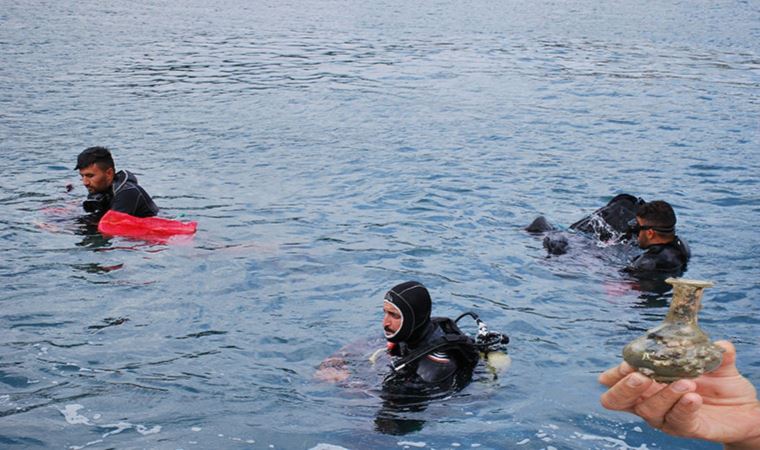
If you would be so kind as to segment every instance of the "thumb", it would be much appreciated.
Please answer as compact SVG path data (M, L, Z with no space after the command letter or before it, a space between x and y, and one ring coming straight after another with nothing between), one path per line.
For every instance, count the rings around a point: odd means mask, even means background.
M724 350L722 357L721 365L709 375L714 376L724 377L733 376L741 375L736 367L736 350L733 344L729 341L726 340L716 341L715 344Z

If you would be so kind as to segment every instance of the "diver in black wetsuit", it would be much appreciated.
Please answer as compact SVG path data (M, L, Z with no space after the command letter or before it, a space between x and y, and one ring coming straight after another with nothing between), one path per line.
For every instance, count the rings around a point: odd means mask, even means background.
M139 217L151 217L156 215L159 209L145 190L138 184L137 179L131 172L124 170L116 172L114 162L110 151L103 147L90 147L81 152L78 156L77 163L75 170L79 170L83 184L88 190L89 194L83 205L84 210L98 218L110 209Z
M434 387L446 389L461 387L470 379L473 370L479 359L479 354L472 339L462 334L452 320L444 318L431 318L431 299L428 291L421 283L410 281L395 286L385 294L383 309L384 313L383 326L389 353L394 359L389 373L384 382L386 388L400 388L406 390L414 390L427 387Z
M573 224L569 228L595 240L615 244L626 244L635 239L645 252L632 260L623 270L639 279L663 280L668 276L681 276L690 257L690 250L686 242L675 234L676 217L672 207L667 202L660 200L648 202L628 194L621 194L616 196L603 207ZM574 245L583 241L576 235L558 230L541 215L526 228L530 233L544 233L543 244L549 254L560 255L568 252L572 237Z
M376 429L382 433L398 435L420 430L425 421L399 417L399 413L424 410L429 402L437 397L465 387L470 380L482 353L492 370L501 371L509 365L509 359L504 352L510 338L498 332L491 332L475 313L467 312L461 315L455 320L443 317L431 317L431 299L428 291L420 282L410 281L395 286L385 294L383 305L383 327L386 346L377 350L377 340L373 340L373 351L367 353L353 345L344 346L340 351L324 360L314 374L315 378L323 382L340 383L355 388L362 384L361 375L364 368L371 370L373 376L383 377L381 394L382 404L375 421ZM473 317L479 332L472 338L466 335L458 328L457 321L466 316ZM389 371L376 372L374 368L379 359L389 363Z
M373 366L378 358L385 357L390 360L390 369L383 381L384 395L417 396L463 388L469 380L482 352L494 367L508 363L507 357L499 364L492 359L504 354L509 337L497 332L491 332L475 313L467 312L461 315L455 320L443 317L431 317L431 299L428 291L420 282L410 281L395 286L385 294L383 305L383 325L386 347L373 352L369 359ZM329 382L345 382L353 375L349 367L357 365L348 356L353 352L347 346L321 363L315 375L317 379ZM472 316L478 327L477 336L469 337L459 329L457 323L463 316Z
M643 199L627 194L618 194L604 206L569 226L571 230L582 233L599 241L616 243L625 241L630 238L628 234L630 221L634 219L638 207L645 203ZM532 233L545 233L543 244L549 254L560 255L568 252L570 245L570 238L573 234L560 231L543 217L539 215L525 230Z
M637 257L623 270L636 276L662 274L679 276L685 269L690 256L690 250L686 242L677 236L675 230L676 216L672 207L665 201L658 200L639 205L635 218L630 223L630 232L632 236L637 236L638 246L646 251Z

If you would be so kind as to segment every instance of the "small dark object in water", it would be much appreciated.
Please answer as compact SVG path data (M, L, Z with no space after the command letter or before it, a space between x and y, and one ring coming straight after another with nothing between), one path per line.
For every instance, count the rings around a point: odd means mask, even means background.
M540 233L550 231L554 231L556 228L550 223L548 221L544 216L538 216L532 223L525 228L526 231L533 233Z
M561 255L567 253L569 245L569 242L567 237L559 233L550 233L544 237L543 242L543 247L547 250L549 254L557 255Z

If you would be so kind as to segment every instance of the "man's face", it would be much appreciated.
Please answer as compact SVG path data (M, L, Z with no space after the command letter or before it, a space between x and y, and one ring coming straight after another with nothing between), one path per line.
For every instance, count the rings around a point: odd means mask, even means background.
M639 247L643 249L647 248L650 244L651 239L654 235L654 231L650 229L640 229L637 238ZM639 226L644 226L648 224L639 217L636 217L636 220Z
M89 193L102 193L107 191L112 184L114 176L114 170L110 167L105 170L101 169L96 163L79 170L83 185L86 187Z
M393 304L388 301L384 301L383 311L384 313L383 326L386 337L391 337L401 328L403 321L403 317L399 309Z

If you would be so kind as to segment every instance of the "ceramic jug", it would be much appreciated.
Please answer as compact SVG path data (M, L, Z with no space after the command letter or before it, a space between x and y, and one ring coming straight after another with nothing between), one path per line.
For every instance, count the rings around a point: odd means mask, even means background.
M669 383L681 378L695 378L718 367L721 363L723 349L712 343L707 335L698 325L698 314L704 289L713 286L712 282L682 279L668 278L666 282L673 286L673 295L668 314L662 324L647 331L646 334L630 342L623 350L624 360L639 371L659 382Z

